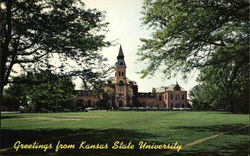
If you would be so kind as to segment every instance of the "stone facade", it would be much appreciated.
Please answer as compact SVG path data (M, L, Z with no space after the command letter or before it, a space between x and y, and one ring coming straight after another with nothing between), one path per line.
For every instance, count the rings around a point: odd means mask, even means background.
M126 76L126 63L125 63L123 51L121 45L119 51L117 58L117 61L115 65L115 77L108 80L108 83L106 87L104 87L104 92L109 93L109 95L114 96L114 106L117 107L126 107L133 106L133 105L136 101L135 97L137 96L138 88L135 81L129 80ZM113 103L110 103L110 105L113 105Z
M139 93L138 95L138 99L140 106L143 106L162 107L171 109L176 108L184 108L188 107L187 93L184 89L180 87L178 83L174 84L176 85L167 86L163 86L157 89L153 88L152 93Z
M187 93L177 82L173 85L167 86L163 86L159 88L153 88L152 91L148 93L144 92L138 92L138 87L135 81L129 80L126 76L126 65L123 52L121 45L119 51L117 58L117 61L115 65L115 75L107 80L106 85L103 89L106 96L108 96L108 102L107 100L108 105L116 108L123 107L136 107L140 106L145 107L162 107L171 109L176 108L185 108L188 106ZM90 96L86 94L82 95L78 94L76 99L78 103L81 101L86 105L95 107L100 99L96 97Z

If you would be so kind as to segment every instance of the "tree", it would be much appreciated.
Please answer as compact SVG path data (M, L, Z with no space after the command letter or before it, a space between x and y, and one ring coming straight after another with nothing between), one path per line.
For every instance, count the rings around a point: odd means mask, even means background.
M248 66L249 52L249 31L248 27L249 23L249 2L245 0L188 0L157 0L153 1L149 0L145 0L143 9L143 24L149 26L152 31L152 38L148 39L141 39L142 45L138 53L141 61L147 60L149 62L148 67L141 71L142 77L153 74L158 69L163 68L163 72L167 76L171 76L171 73L180 71L184 73L187 73L196 68L200 69L206 66L224 66L231 63L234 59L239 67L246 65Z
M249 93L249 89L248 84L250 78L245 75L239 75L235 76L232 72L231 68L229 69L225 68L219 69L217 68L207 67L201 70L197 80L200 83L190 91L190 97L193 104L193 107L199 110L214 110L221 109L232 112L237 113L248 113L249 107L249 101L248 97ZM237 72L240 73L248 73L246 72ZM237 76L237 79L233 78Z
M43 107L43 109L54 110L58 110L59 107L65 108L69 108L73 107L72 102L74 98L73 92L74 88L74 84L72 83L71 78L65 77L60 77L57 75L51 73L51 71L42 71L44 72L34 73L29 73L26 75L22 75L18 77L14 78L16 79L34 82L38 81L38 79L43 79L43 81L47 81L46 83L30 84L25 83L23 84L11 84L9 88L6 91L6 97L10 97L15 100L18 101L19 106L22 106L27 107L33 110L40 111Z
M221 75L226 77L222 82L227 95L227 101L230 106L232 112L234 112L234 104L231 98L234 93L230 92L237 89L235 83L241 79L245 81L241 84L249 84L248 72L249 62L249 8L250 10L249 1L243 0L184 0L145 0L143 15L143 24L148 25L152 32L152 38L148 39L141 39L142 45L138 54L141 61L147 60L149 64L146 68L141 71L142 77L154 74L156 70L161 69L168 78L178 72L182 72L185 78L193 69L204 70L208 70L215 71L205 77L211 76L211 82L212 82L215 72L219 71ZM241 86L246 89L242 92L249 92L245 87Z
M105 22L103 13L98 11L95 9L87 9L84 7L84 3L79 0L3 0L1 2L1 28L3 28L1 35L0 59L1 69L0 87L2 96L3 88L7 83L15 83L13 79L10 77L11 73L18 72L21 68L24 72L41 71L48 68L61 76L66 76L89 75L88 77L95 77L101 73L99 69L103 68L104 57L98 52L102 47L110 46L110 42L105 41L105 35L107 23Z

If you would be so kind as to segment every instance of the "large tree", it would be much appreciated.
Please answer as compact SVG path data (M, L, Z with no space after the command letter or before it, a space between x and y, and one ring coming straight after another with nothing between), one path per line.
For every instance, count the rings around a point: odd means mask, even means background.
M250 10L249 1L245 0L160 0L145 0L143 14L144 14L143 23L149 27L152 32L151 38L147 39L141 39L142 45L138 53L141 61L148 61L148 66L141 71L142 77L154 74L156 70L162 70L165 75L169 77L181 71L185 76L193 70L198 69L200 70L209 68L211 72L206 77L212 80L214 75L213 72L220 72L220 76L224 76L223 88L225 88L228 99L228 104L233 112L233 100L228 97L235 95L229 91L236 89L234 84L239 80L243 80L242 84L247 85L249 82L248 74L249 62L249 12ZM245 87L244 92L248 92Z
M105 41L105 37L106 27L108 23L104 21L104 14L94 9L86 9L83 2L80 0L1 0L1 16L0 24L1 32L0 36L1 42L0 50L1 78L1 93L4 86L9 83L15 83L10 75L21 70L27 72L43 70L47 68L63 76L85 75L86 81L90 78L99 78L101 73L99 69L105 67L103 63L104 59L102 55L98 51L103 47L110 46L109 42Z
M207 67L202 69L197 79L199 83L190 91L189 96L194 108L200 110L214 110L221 109L237 113L241 112L242 113L249 113L249 79L248 74L249 73L245 72L246 75L237 75L237 79L233 78L236 77L229 69ZM242 74L242 72L238 72L238 74Z
M74 85L71 78L67 77L61 77L58 75L53 74L49 69L45 71L25 74L14 78L15 81L24 81L32 83L19 83L11 84L5 91L4 98L9 99L12 101L16 101L18 106L20 106L37 111L39 111L42 109L54 110L58 110L59 107L64 108L73 108L73 101L74 97L73 93L74 89ZM37 83L37 84L31 82L38 82L38 81L43 79L44 83ZM9 107L6 105L5 103L6 107Z
M148 26L152 32L151 38L145 39L141 39L142 45L139 52L140 60L144 61L147 60L148 64L147 68L141 71L143 77L154 74L157 69L162 69L165 74L169 76L174 72L179 71L187 73L195 68L201 68L212 65L219 66L225 66L235 61L235 66L239 66L240 69L243 66L248 66L249 52L249 1L245 0L163 0L145 0L143 10L143 24Z

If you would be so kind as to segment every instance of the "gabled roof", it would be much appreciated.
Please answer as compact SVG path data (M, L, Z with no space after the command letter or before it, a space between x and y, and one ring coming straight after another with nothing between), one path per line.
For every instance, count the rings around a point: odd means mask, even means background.
M90 96L91 94L91 92L90 91L82 90L74 90L74 94L78 96Z
M179 86L178 82L177 84L173 84L168 86L162 86L158 88L156 88L156 92L161 92L172 91L176 90L185 91L185 89Z
M154 94L150 92L138 92L138 98L155 98L155 94Z

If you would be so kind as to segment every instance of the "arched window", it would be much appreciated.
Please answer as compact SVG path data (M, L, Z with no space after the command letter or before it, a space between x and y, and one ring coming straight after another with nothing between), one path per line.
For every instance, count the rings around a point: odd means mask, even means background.
M123 82L121 81L119 81L118 89L118 93L121 94L123 94Z
M119 70L119 76L121 76L121 72Z

